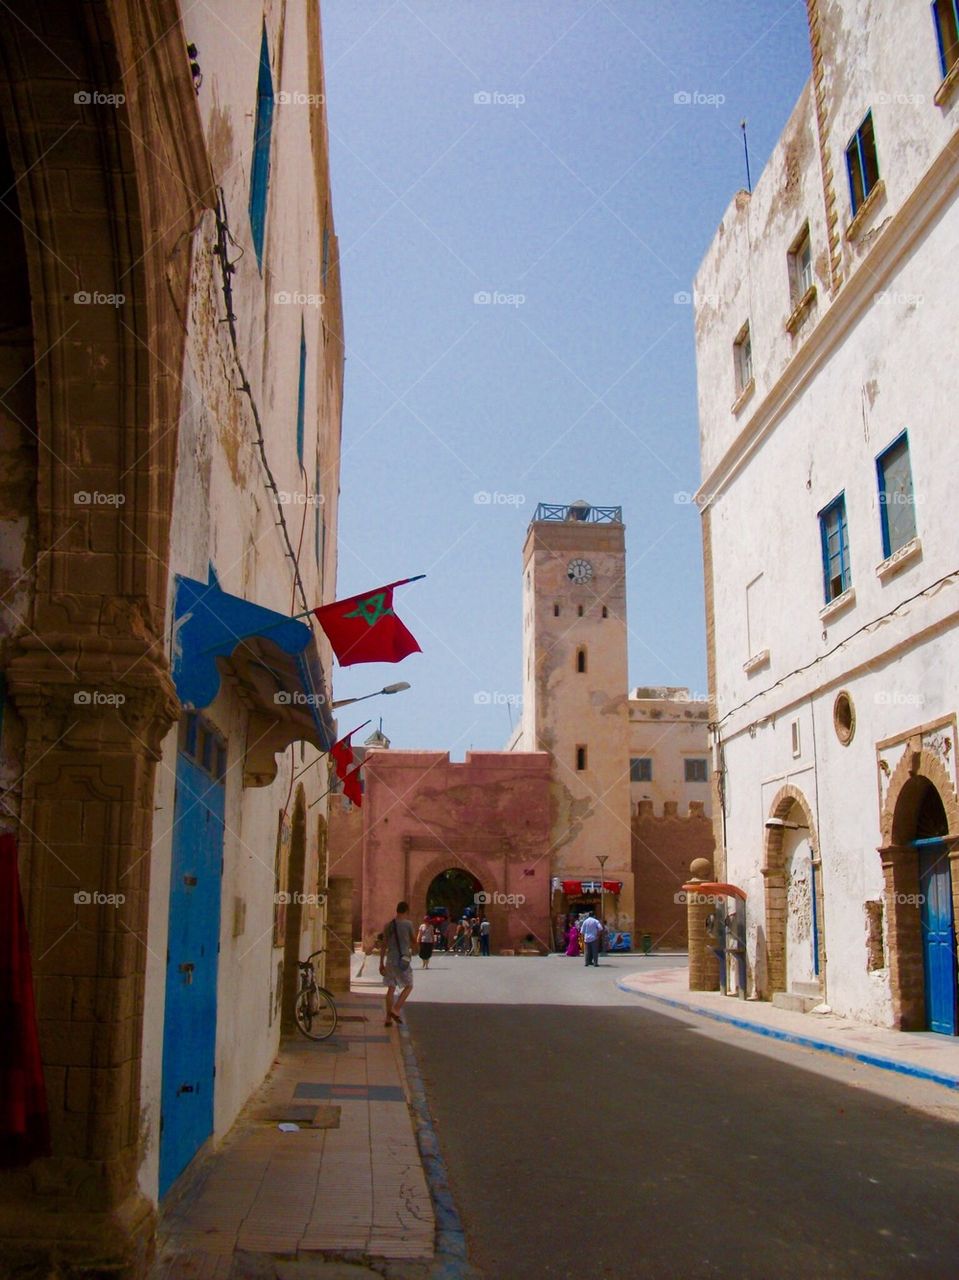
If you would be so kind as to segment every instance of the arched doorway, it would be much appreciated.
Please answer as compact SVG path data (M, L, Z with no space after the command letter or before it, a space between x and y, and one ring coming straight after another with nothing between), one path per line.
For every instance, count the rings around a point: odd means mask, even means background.
M426 897L426 907L429 912L433 912L436 907L446 908L450 920L458 920L462 918L464 911L477 906L476 897L482 890L482 884L476 876L462 867L447 868L434 877L429 886Z
M949 839L949 821L943 797L931 778L917 773L906 779L896 795L892 826L894 860L893 887L887 903L894 941L896 968L900 975L915 974L912 984L899 981L900 1013L905 1029L925 1029L948 1035L957 1034L957 953L955 936L951 852L954 842Z
M766 844L764 869L769 993L788 992L805 997L821 998L825 990L825 919L822 868L815 825L805 797L796 787L786 786L774 798L766 825Z
M289 855L288 884L283 964L283 983L281 1029L284 1034L294 1033L296 1027L294 1010L299 978L297 964L300 959L300 946L303 927L303 901L306 891L305 878L306 828L304 787L298 786L295 797Z

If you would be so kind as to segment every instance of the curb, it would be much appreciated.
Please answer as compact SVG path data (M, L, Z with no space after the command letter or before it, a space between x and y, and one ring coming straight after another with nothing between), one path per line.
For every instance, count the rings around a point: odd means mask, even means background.
M684 1001L641 991L617 981L618 988L639 998L655 1002L775 1040L829 1054L899 1074L933 1083L952 1090L959 1090L959 1077L940 1072L879 1055L846 1048L831 1042L782 1030L703 1008Z
M400 1027L400 1041L411 1106L415 1122L417 1142L433 1205L436 1226L434 1266L430 1273L430 1280L467 1280L480 1274L469 1265L465 1232L449 1186L447 1170L440 1148L408 1028L405 1024Z

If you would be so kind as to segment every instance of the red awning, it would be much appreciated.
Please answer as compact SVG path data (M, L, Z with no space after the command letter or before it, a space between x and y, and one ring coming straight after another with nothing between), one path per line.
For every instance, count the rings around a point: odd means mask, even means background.
M600 893L600 882L591 880L561 880L562 893L568 896L578 896L584 893ZM607 893L620 894L624 882L617 881L602 881L602 890Z

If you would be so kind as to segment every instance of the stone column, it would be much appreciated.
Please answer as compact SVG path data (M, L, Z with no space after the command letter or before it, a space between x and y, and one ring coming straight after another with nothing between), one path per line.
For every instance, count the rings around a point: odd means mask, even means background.
M343 876L332 876L328 882L326 952L326 984L333 993L348 994L350 990L350 958L352 954L352 908L353 886L352 878Z
M170 680L142 644L127 638L91 638L69 655L25 636L6 671L11 698L26 730L19 837L20 859L36 989L40 1041L50 1111L53 1155L20 1171L0 1175L0 1252L5 1261L58 1257L69 1275L102 1265L117 1276L140 1275L152 1246L154 1210L136 1185L141 1155L140 1075L155 770L161 742L179 709Z
M689 990L717 990L719 986L719 961L706 942L706 918L715 909L712 904L701 900L694 887L698 884L710 882L712 875L712 864L706 859L696 859L691 863L687 904L688 952L689 958Z

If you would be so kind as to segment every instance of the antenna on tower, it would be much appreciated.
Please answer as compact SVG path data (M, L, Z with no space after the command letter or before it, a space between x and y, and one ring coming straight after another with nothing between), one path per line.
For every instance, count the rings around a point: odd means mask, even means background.
M747 183L747 189L750 195L752 191L749 158L747 135L747 121L744 117L741 122L741 127L743 138Z

